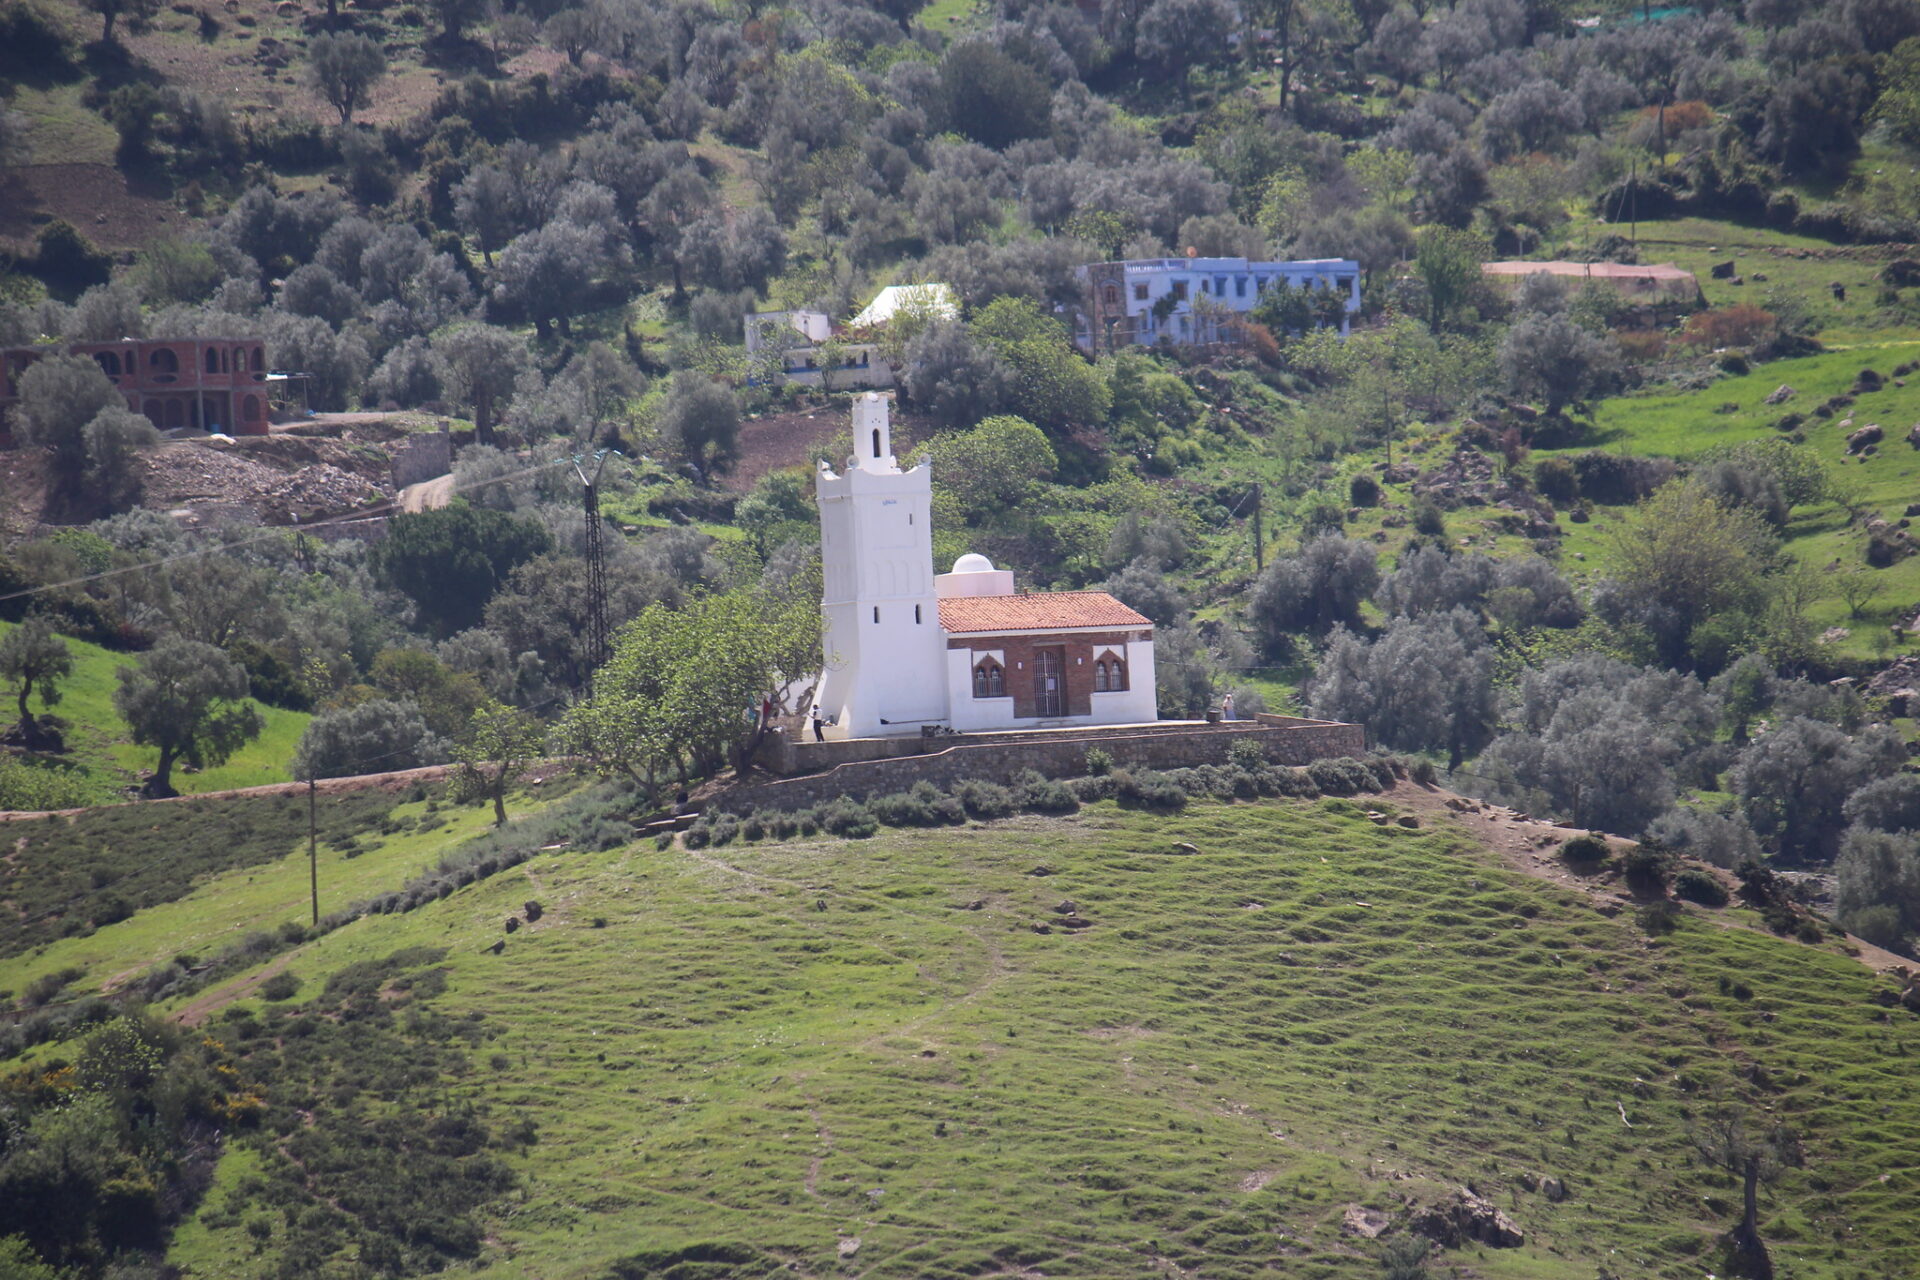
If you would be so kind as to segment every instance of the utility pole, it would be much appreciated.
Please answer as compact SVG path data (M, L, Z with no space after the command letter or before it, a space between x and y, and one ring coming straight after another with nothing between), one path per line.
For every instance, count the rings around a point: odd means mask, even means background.
M1637 157L1630 164L1630 181L1628 194L1630 211L1630 241L1637 249Z
M309 827L310 883L312 923L316 928L319 921L317 879L317 852L316 779L309 777Z
M587 660L588 678L609 657L609 635L603 528L599 507L598 481L613 450L601 450L593 455L594 464L591 476L587 472L585 454L572 459L583 488L583 506L586 522L586 557L588 565L588 629Z
M1263 486L1257 481L1253 487L1253 498L1254 502L1252 522L1253 546L1256 562L1256 573L1264 572L1264 542L1262 516Z

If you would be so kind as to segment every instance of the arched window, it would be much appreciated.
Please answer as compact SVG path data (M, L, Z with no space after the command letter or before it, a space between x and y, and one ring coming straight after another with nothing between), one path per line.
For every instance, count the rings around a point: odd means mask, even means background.
M149 357L150 368L160 372L177 374L179 369L179 363L177 355L170 349L162 347L154 350Z
M1111 661L1108 687L1109 691L1124 691L1127 687L1124 666L1120 659L1116 658Z
M882 456L881 447L881 433L877 428L872 431L872 441L873 457L877 459Z
M255 347L252 353L252 369L256 372L264 372L264 353L263 348Z
M1108 667L1106 661L1102 660L1096 663L1094 686L1094 692L1108 692Z
M973 670L974 696L978 698L999 697L1005 696L1005 681L1004 668L992 659L986 658L977 663Z
M104 373L111 377L117 378L122 372L118 356L110 352L95 353L94 357Z
M219 349L210 347L206 349L204 359L206 373L220 373Z
M1118 286L1109 284L1103 290L1105 304L1110 307L1116 307L1120 305L1120 292Z

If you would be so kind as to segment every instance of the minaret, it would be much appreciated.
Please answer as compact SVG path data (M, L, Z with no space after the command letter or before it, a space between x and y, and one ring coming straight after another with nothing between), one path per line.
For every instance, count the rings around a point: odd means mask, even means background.
M825 732L834 738L919 734L922 724L943 723L947 717L944 642L934 588L930 517L930 463L903 473L891 451L888 398L869 392L855 398L853 413L854 455L843 475L820 463L816 486L821 519L825 672L814 702L823 717L835 723Z

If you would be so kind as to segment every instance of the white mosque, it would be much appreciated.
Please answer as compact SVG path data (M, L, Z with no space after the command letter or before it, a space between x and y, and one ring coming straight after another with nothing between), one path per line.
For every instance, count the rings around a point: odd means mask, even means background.
M839 475L822 462L816 481L822 533L826 669L814 701L830 739L917 735L927 727L972 732L1151 722L1157 718L1152 623L1105 591L1016 594L1013 575L978 554L962 555L945 575L934 573L930 520L931 466L927 461L903 473L891 451L888 398L867 392L855 399L853 420L856 455Z

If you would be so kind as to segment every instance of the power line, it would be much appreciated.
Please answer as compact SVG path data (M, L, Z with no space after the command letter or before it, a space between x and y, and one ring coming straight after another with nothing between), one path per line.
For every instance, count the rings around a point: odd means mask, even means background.
M295 534L383 514L395 514L395 504L390 502L379 506L340 513L307 523L289 526L271 526L252 536L214 546L202 547L74 578L40 585L0 595L0 603L33 596L42 593L162 567L169 564L206 555L232 552L277 538L290 531ZM487 487L542 471L558 462L548 462L452 487L452 493Z

